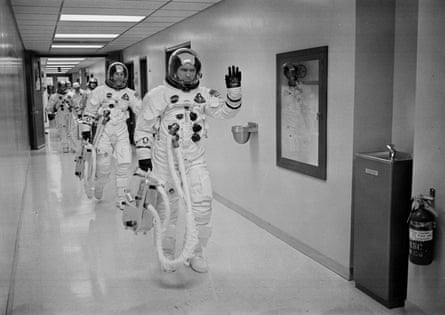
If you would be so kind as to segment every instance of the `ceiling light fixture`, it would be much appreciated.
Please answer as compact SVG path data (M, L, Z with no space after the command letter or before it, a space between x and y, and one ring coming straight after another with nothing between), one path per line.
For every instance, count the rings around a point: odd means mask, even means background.
M105 45L63 45L55 44L50 47L52 48L70 48L74 49L79 48L86 48L84 49L93 48L101 48Z
M48 68L73 68L76 66L70 65L48 65L44 67Z
M76 65L80 63L79 61L49 61L45 64L48 65Z
M120 35L118 34L55 34L55 38L73 38L77 39L82 38L114 38Z
M67 70L76 69L72 67L65 67L61 66L63 67L45 67L45 69L49 70L53 70L62 69Z
M84 58L48 58L47 60L48 62L57 61L82 61L86 59Z
M115 15L78 15L66 14L62 14L60 17L60 21L80 21L103 22L138 22L145 18L145 16L137 16Z

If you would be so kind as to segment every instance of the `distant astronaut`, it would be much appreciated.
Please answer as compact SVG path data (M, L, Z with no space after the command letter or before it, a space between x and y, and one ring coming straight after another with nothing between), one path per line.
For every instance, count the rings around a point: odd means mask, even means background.
M72 91L67 93L67 94L71 99L72 104L69 134L69 138L72 146L76 152L81 149L81 145L80 141L81 137L79 129L79 125L82 114L85 104L86 95L85 91L81 89L79 82L74 82Z
M70 137L71 119L72 101L71 96L67 93L66 86L66 82L62 81L57 83L57 88L56 93L51 95L48 101L47 107L47 111L48 115L54 115L55 124L58 136L60 140L61 145L63 153L67 153L76 149L71 145Z
M85 98L84 100L85 104L83 105L86 105L86 103L93 90L97 88L98 84L98 82L96 78L92 78L88 81L87 85L87 89L85 91Z

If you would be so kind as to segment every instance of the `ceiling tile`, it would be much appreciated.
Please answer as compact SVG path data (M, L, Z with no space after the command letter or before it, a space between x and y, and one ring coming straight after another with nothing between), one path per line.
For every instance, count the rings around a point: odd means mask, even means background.
M17 22L21 23L19 22L26 20L26 21L30 21L39 20L37 21L43 20L56 22L58 18L58 15L52 14L15 14Z
M151 22L166 22L175 23L180 21L186 18L184 17L162 17L150 16L144 21Z
M38 31L49 33L52 33L53 31L53 27L51 26L28 25L24 25L26 26L22 26L19 28L20 32Z
M216 0L117 0L10 0L21 37L25 48L34 50L38 53L46 55L57 54L65 55L69 54L84 55L104 54L108 51L124 49L142 40L215 4L220 0ZM114 33L122 35L115 39L108 42L104 48L100 49L73 50L69 49L49 49L54 33ZM91 22L78 22L58 21L59 13L70 14L80 14L84 13L93 14L120 15L143 15L148 17L138 23L113 23ZM81 42L100 42L96 39L86 39ZM62 40L66 42L80 42L80 40ZM57 39L58 44L63 41Z
M219 2L223 0L191 0L193 1L189 0L172 0L172 2L186 2L203 3L210 3L214 4Z
M168 10L162 9L153 13L150 17L187 17L198 12L199 11L185 10Z
M59 8L63 0L31 0L33 1L27 0L10 0L12 6L49 6L47 7L59 6Z
M34 25L41 26L50 26L55 27L55 23L54 21L38 20L17 20L17 23L19 28L22 26L36 26Z
M17 6L13 7L15 14L53 14L58 15L59 11L59 7L36 6Z
M175 2L175 1L169 3L163 7L162 8L162 9L167 10L178 10L199 11L207 8L213 5L214 5L214 3L202 2L201 3L197 2Z

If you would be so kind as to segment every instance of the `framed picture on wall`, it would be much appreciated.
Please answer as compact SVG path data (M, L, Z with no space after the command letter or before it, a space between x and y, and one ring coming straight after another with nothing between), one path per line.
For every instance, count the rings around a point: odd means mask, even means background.
M326 176L327 128L327 80L328 58L328 46L318 47L276 54L276 115L277 165L290 170L325 180Z

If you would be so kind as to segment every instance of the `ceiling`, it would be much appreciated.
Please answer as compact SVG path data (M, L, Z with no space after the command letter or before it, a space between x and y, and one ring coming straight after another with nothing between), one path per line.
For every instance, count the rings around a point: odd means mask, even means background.
M223 0L158 0L154 1L148 0L10 0L18 27L25 49L33 51L42 56L103 56L110 52L122 50L130 46L206 9ZM145 16L140 22L88 22L60 21L61 14L117 15L136 16ZM114 39L99 39L91 38L75 39L55 38L55 34L119 34ZM52 48L52 44L101 44L103 48Z

